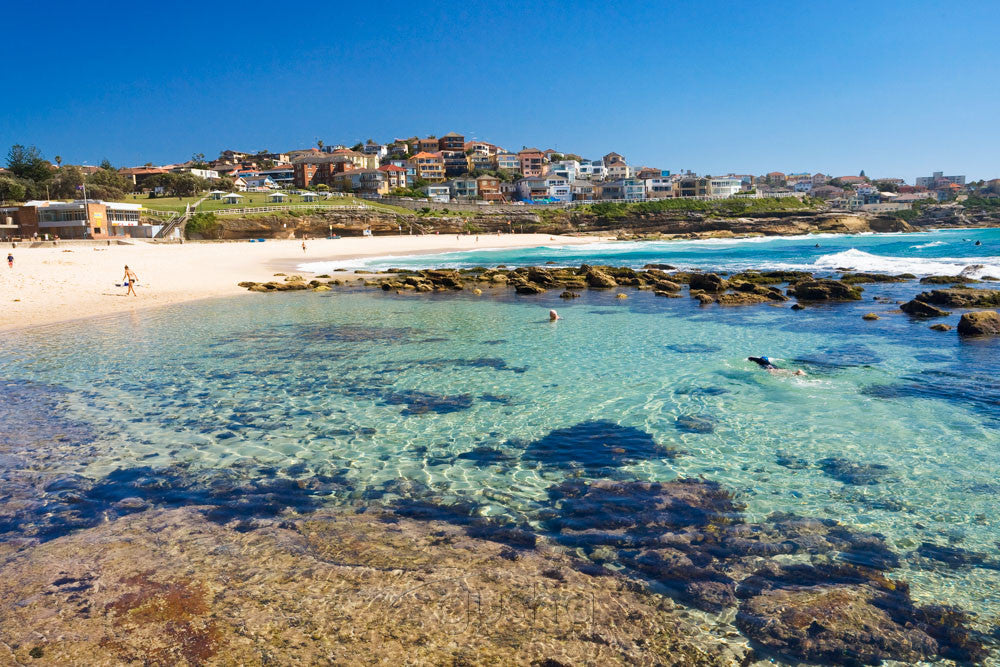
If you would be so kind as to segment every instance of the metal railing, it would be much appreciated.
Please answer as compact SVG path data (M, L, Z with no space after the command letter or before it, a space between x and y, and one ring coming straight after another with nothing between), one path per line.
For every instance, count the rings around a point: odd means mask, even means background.
M364 204L345 204L341 205L319 204L303 204L301 205L268 206L231 209L223 209L208 211L217 215L237 215L275 212L293 210L373 210L374 207Z

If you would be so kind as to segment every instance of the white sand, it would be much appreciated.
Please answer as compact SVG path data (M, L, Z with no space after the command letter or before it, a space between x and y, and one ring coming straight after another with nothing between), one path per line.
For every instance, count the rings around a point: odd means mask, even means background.
M577 237L523 234L498 236L481 235L477 244L474 236L462 236L460 240L452 235L361 237L307 240L307 251L303 253L300 240L214 243L156 244L137 241L132 246L85 246L65 242L54 248L1 247L3 262L0 266L0 293L3 303L1 331L185 302L210 297L237 295L261 298L237 286L240 281L268 281L276 271L309 275L295 268L307 262L365 257L483 249L579 244L608 240L600 237ZM138 296L125 296L126 289L114 286L121 281L126 263L139 277ZM14 269L6 267L6 252L12 252L15 258Z

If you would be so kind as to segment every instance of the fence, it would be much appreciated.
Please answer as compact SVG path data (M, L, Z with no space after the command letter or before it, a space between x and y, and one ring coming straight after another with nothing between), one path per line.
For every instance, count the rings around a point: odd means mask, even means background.
M301 205L273 206L254 207L250 208L226 209L208 211L217 215L240 215L276 212L292 210L324 211L355 210L375 210L374 207L364 204L348 204L340 205L318 204L305 204Z

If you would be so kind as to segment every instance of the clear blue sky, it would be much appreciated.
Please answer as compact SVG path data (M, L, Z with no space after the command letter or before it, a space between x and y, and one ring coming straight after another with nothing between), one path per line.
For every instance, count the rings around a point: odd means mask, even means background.
M213 158L221 149L274 150L310 147L319 138L329 144L455 131L519 150L524 144L598 157L614 149L633 163L705 173L795 171L913 177L936 170L979 178L1000 176L1000 87L996 70L1000 49L1000 2L729 2L528 2L226 3L12 2L5 8L0 83L0 152L13 143L36 144L49 159L58 154L68 163L96 163L106 157L118 165L182 161L199 151Z

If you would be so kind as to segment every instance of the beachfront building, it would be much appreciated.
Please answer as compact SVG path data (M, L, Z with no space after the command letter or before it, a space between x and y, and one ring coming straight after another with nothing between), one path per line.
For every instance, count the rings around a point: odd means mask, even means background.
M616 200L641 201L646 198L645 191L645 183L639 179L627 178L598 184L596 187L597 198L604 200Z
M641 178L645 186L646 199L655 199L670 198L674 197L674 181L671 177L669 172L661 172L655 175L649 175L645 178Z
M57 236L61 239L106 239L116 237L148 238L154 235L161 225L142 225L141 220L141 204L109 202L98 200L78 200L70 202L42 200L32 200L21 206L0 208L0 218L4 223L1 236L26 238L46 235Z
M518 193L521 200L526 201L550 203L555 202L567 202L572 200L572 193L569 181L565 177L549 174L544 176L526 177L517 181Z
M446 203L450 202L450 187L446 184L430 184L421 189L424 194L433 202Z
M735 177L718 177L709 179L709 196L719 198L727 198L739 193L742 189L742 180Z
M593 201L595 198L595 185L592 181L580 179L570 181L572 201Z
M488 175L481 175L476 178L478 197L485 201L502 201L504 198L501 192L500 183L500 179L494 176Z
M268 176L260 175L253 175L247 174L240 177L244 179L246 190L252 192L256 192L269 191L278 188L278 184Z
M517 153L520 165L520 173L526 177L535 177L544 175L546 172L546 159L543 152L536 148L528 148Z
M502 152L496 155L496 167L500 170L516 173L520 173L520 160L517 154Z
M459 178L448 181L451 199L475 199L478 195L478 186L477 179L473 178Z
M440 153L432 153L424 151L416 154L409 161L410 165L414 167L415 171L415 175L417 179L435 182L439 182L445 180L445 170L444 161Z
M586 179L598 181L604 180L607 176L607 168L602 160L585 160L579 163L578 172L578 177L582 179Z
M383 195L389 192L388 180L385 172L378 169L357 169L334 174L331 186L339 190L353 192L364 195Z
M705 197L709 195L709 179L693 176L686 176L676 180L674 193L675 197Z
M943 172L935 172L929 177L916 177L915 186L921 186L930 189L935 189L948 184L954 184L960 186L964 186L966 182L966 178L964 175L948 176L943 175Z

